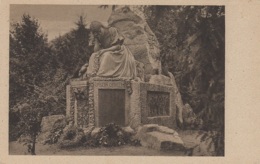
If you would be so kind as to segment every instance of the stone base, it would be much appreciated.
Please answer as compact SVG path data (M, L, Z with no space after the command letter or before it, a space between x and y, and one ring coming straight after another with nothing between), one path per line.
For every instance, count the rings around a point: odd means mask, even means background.
M72 81L70 85L67 86L67 109L66 114L73 117L74 124L79 127L85 128L89 126L101 127L113 122L121 126L129 126L134 129L141 125L148 124L157 124L173 128L176 128L176 116L175 93L174 88L170 86L151 84L143 82L120 80L107 80L93 79L88 81Z

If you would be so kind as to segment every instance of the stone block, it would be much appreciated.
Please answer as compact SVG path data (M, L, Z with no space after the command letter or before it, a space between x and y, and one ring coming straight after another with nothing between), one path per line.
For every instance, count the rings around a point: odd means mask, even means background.
M165 126L172 128L176 128L176 107L174 97L175 99L174 88L170 86L160 85L145 83L140 83L140 98L141 118L141 123L144 124L157 124ZM161 106L160 101L156 104L150 104L148 103L152 100L149 100L151 96L155 96L154 95L160 98L161 98L166 95L169 99L167 104L165 100L165 102L163 107ZM169 112L164 112L164 114L156 114L150 115L151 111L150 112L151 109L158 110L162 109L167 111ZM156 107L156 105L158 106L159 105L161 107ZM154 94L152 95L148 95L152 93Z
M140 84L136 82L132 82L132 89L133 91L131 95L130 96L130 108L131 109L127 110L128 119L127 117L128 124L131 128L135 129L139 126L141 125L141 104L140 99Z
M65 116L63 115L50 115L52 116L47 116L42 118L41 127L41 132L38 137L37 140L42 143L44 143L49 140L50 135L56 131L57 130L64 129L65 125L66 127L66 123Z
M184 148L184 144L182 140L179 136L177 132L172 129L154 124L149 124L138 128L137 134L135 138L139 139L141 142L142 146L158 150L183 150Z
M66 125L65 116L63 115L52 115L50 116L46 116L42 118L41 125L41 131L44 132L51 131L53 128L61 126L59 127L65 127Z
M130 135L134 135L135 133L135 131L129 126L125 127L122 127L122 129L126 134Z
M148 147L150 147L157 150L183 150L184 146L182 145L184 144L180 137L179 136L167 134L155 131L156 132L148 132L144 140L141 140L141 144L144 145L145 145Z
M100 128L97 127L93 129L91 133L91 137L94 138L96 137L101 128Z
M174 135L178 135L178 133L174 130L164 126L158 126L158 131L162 133Z
M93 126L89 126L91 127L83 128L84 133L86 136L90 134L91 134L91 132L96 128Z
M22 134L17 140L18 143L28 143L32 142L32 140L30 136L28 135Z

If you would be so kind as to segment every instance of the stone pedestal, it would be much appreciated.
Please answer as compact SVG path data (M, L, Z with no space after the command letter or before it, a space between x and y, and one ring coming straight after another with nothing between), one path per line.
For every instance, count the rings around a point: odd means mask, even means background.
M153 123L173 128L176 127L176 116L175 93L174 88L170 86L151 84L143 82L128 81L122 80L92 80L86 81L71 81L70 85L67 86L67 106L66 115L72 117L75 125L84 128L90 126L101 127L112 122L122 126L130 126L135 128L143 124L149 124Z

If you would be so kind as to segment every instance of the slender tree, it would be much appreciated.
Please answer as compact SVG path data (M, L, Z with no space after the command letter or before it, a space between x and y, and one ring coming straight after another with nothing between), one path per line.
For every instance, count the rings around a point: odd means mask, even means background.
M39 91L48 77L52 66L50 61L52 60L52 56L48 47L47 36L41 31L40 26L37 19L33 18L29 15L23 14L21 22L11 25L10 38L10 93L9 91L10 101L10 119L9 125L10 131L14 131L14 129L20 134L28 135L31 139L28 143L32 155L35 155L35 149L36 137L40 130L40 124L42 116L47 114L47 110L44 111L45 104L39 100L41 99ZM14 115L19 117L13 117Z

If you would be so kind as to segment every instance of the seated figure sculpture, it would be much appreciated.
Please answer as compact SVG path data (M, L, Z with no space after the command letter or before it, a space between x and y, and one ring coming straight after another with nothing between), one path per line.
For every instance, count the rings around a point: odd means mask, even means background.
M125 105L125 108L129 108L133 111L138 110L142 111L141 104L147 104L146 100L142 99L146 95L142 93L147 93L146 97L149 91L154 92L169 92L173 93L171 85L175 84L175 81L171 81L170 78L171 77L162 79L158 72L156 76L145 76L149 71L145 72L145 68L147 68L147 62L143 61L135 60L134 55L139 54L132 48L130 52L131 45L129 45L129 38L125 35L121 35L117 30L121 28L110 27L106 27L99 22L95 21L90 24L91 36L89 43L94 46L94 50L88 62L82 66L78 73L78 76L82 77L80 83L76 82L80 79L76 79L74 84L71 83L71 87L75 90L68 89L68 96L73 99L69 100L68 112L80 111L76 113L87 112L88 117L80 117L76 116L74 119L76 124L92 125L99 124L95 122L95 111L101 109L98 105L92 105L103 100L96 99L95 94L99 94L99 91L95 92L99 86L94 84L109 84L114 83L119 84L123 84L123 89L127 90L128 96L124 97L131 105ZM81 108L77 104L76 98L79 103L82 99L86 103L87 101L87 108ZM138 125L141 121L139 116L135 118L136 114L134 116L133 126ZM180 123L182 123L182 112L177 112L178 114L177 118ZM169 110L176 110L174 105L169 105ZM169 121L165 121L171 126L176 123ZM110 86L102 86L102 89L107 88L111 89ZM171 104L175 103L170 95ZM126 38L125 43L129 46L124 45L124 37ZM172 115L169 119L175 120ZM84 120L79 124L78 120ZM73 92L74 97L69 95ZM138 97L141 100L135 101ZM131 51L136 53L132 55ZM168 113L172 114L175 112L170 112ZM87 118L86 122L83 118ZM157 119L154 123L158 123ZM181 108L176 108L181 111ZM137 44L133 45L137 47ZM148 54L151 51L147 51ZM167 87L167 90L163 89ZM81 109L87 109L86 111ZM147 118L148 116L142 116ZM122 89L121 85L119 88ZM159 79L159 84L157 79ZM72 113L73 117L74 113Z
M88 77L94 77L115 78L136 79L136 66L134 57L130 51L123 43L124 37L118 33L117 29L113 27L106 27L97 21L93 21L90 25L90 29L92 34L92 38L90 42L92 44L94 44L94 52L90 58L88 67L86 72Z

